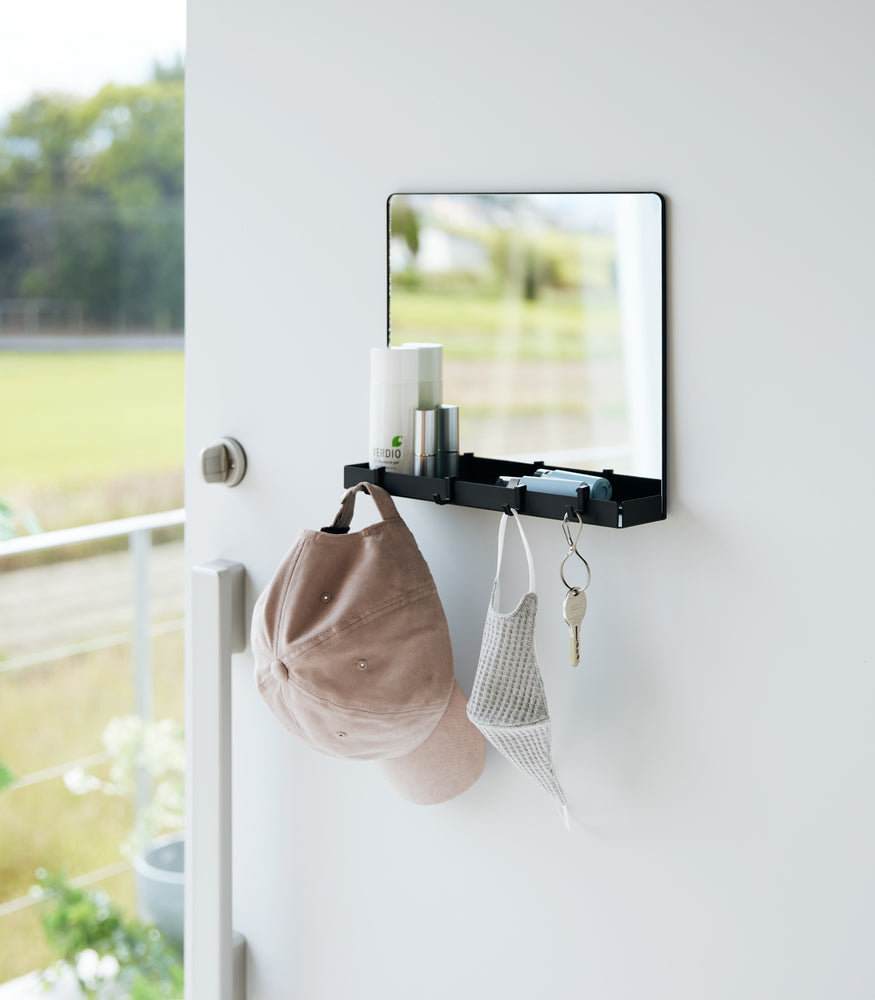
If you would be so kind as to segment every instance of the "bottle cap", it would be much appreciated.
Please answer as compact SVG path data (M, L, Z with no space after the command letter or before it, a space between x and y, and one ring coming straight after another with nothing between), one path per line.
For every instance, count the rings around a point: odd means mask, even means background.
M437 451L442 452L459 452L459 406L454 404L443 404L437 408Z
M423 382L442 381L442 345L437 343L408 343L400 346L401 350L412 350L416 352L418 359L418 381Z
M415 353L396 348L373 347L371 351L371 383L376 384L384 384L417 383L419 379L417 357Z
M414 417L414 454L424 456L434 455L436 450L435 443L435 410L416 410Z

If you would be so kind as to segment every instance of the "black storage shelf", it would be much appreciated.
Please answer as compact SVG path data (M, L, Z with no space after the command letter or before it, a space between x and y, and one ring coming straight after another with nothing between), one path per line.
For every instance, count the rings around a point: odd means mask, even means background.
M348 488L362 482L379 485L395 496L432 501L437 503L508 512L511 507L520 514L562 520L567 514L574 520L579 512L583 523L618 528L660 520L666 517L660 480L614 474L612 470L586 473L608 479L612 487L612 500L591 500L588 486L579 487L576 498L530 491L525 486L512 488L494 485L499 476L520 477L534 474L535 469L546 467L543 462L527 463L481 458L468 453L459 457L459 476L438 478L392 473L383 468L370 469L367 462L344 466L344 486Z

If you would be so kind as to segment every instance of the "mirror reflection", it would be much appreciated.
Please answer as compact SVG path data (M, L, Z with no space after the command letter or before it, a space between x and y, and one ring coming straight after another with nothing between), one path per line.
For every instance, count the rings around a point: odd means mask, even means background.
M626 475L663 478L663 204L653 193L593 194L536 194L394 194L389 201L390 344L395 346L418 341L443 344L443 399L460 405L460 450L481 456L592 470L609 468Z

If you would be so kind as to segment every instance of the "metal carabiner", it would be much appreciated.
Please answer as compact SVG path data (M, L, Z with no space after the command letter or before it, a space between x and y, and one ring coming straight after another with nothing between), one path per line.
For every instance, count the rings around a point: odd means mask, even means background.
M582 517L579 512L575 512L579 522L576 534L572 538L572 532L569 526L569 517L566 511L562 524L563 532L569 547L566 555L560 565L560 577L562 582L568 590L586 591L591 579L591 573L589 565L585 558L578 551L577 544L583 525ZM572 556L577 556L583 563L586 568L587 576L586 582L583 587L575 587L569 584L565 578L564 572L565 564Z

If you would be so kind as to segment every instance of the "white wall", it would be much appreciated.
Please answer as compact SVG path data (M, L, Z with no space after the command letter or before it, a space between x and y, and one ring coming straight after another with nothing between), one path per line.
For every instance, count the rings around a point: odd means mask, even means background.
M246 563L255 595L300 527L326 524L339 498L343 463L365 460L367 349L385 337L384 198L395 190L657 189L669 198L671 472L668 521L621 531L589 528L583 542L593 570L582 667L570 669L561 611L559 524L528 518L541 583L538 647L554 724L556 765L579 823L568 835L545 796L493 755L479 784L455 802L426 810L398 800L371 767L323 759L282 732L253 692L248 655L235 662L235 923L250 939L250 999L301 1000L584 996L599 1000L868 1000L875 994L873 841L875 837L871 562L873 306L875 263L872 8L861 0L692 3L445 2L440 4L189 0L188 139L189 560L231 557ZM458 677L469 690L492 572L496 515L399 501L437 580L453 632ZM237 490L202 486L195 477L197 449L220 434L237 435L248 451L251 471Z

